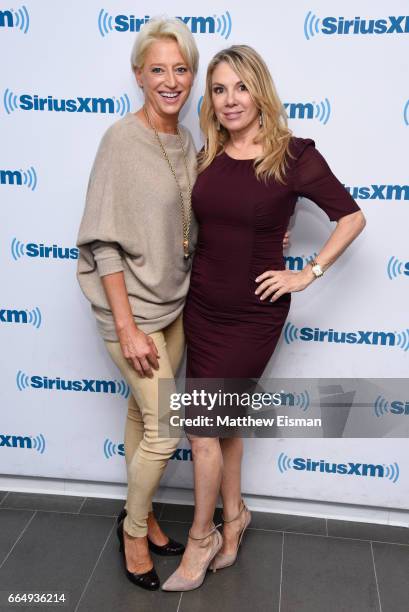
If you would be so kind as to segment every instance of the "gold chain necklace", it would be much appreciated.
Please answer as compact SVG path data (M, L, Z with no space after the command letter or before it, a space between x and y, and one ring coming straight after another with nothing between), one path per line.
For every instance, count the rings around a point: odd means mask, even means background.
M177 133L180 142L185 168L188 186L188 200L186 208L185 206L185 202L181 187L166 150L153 123L152 123L144 105L143 110L147 121L149 125L154 132L164 157L168 164L176 183L179 192L181 208L183 229L183 244L184 258L188 259L190 255L189 252L189 238L191 219L191 202L192 192L187 163L186 155L181 134L177 124Z

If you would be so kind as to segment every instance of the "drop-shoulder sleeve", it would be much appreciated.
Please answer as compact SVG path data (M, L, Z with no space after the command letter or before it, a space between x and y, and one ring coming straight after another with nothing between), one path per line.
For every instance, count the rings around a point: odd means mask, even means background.
M299 197L306 197L318 205L327 215L331 221L337 221L342 217L361 210L355 201L331 170L325 159L315 147L315 143L312 139L292 138L290 151L295 158L289 163L292 167L290 173L293 189Z
M99 145L88 182L85 207L79 230L77 241L81 255L78 265L81 272L92 272L96 266L100 276L124 270L117 228L118 206L118 201L121 190L121 169L117 143L118 137L115 126L111 126L104 134Z

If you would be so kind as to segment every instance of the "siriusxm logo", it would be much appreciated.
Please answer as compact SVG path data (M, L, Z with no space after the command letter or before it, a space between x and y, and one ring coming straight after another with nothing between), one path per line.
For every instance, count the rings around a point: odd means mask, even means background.
M10 249L12 258L16 261L22 257L52 259L58 259L77 260L79 256L79 249L75 247L62 247L55 244L46 246L42 243L25 243L21 242L15 238L13 238Z
M324 100L318 103L314 101L312 102L285 102L283 105L287 112L288 119L304 119L308 120L315 119L325 125L329 120L331 113L331 105L327 97ZM198 101L197 108L197 112L199 115L203 101L203 96L201 96Z
M19 30L26 34L28 31L30 23L29 13L28 12L26 6L23 5L21 8L17 9L4 10L0 10L0 28L14 28Z
M36 306L33 310L24 309L26 310L6 309L0 309L0 323L27 324L32 325L38 329L41 325L42 321L42 317L40 309Z
M330 462L323 459L316 461L309 458L298 457L294 459L290 458L284 453L280 453L277 462L277 466L280 472L283 473L291 469L298 471L317 472L328 474L338 474L342 475L378 478L384 478L388 479L394 483L396 483L400 476L399 465L395 462L389 465L381 464L353 463L354 462L340 463Z
M33 449L42 454L44 453L45 449L45 439L42 433L36 436L29 436L0 434L0 447L26 449Z
M403 112L404 123L408 126L409 126L409 100L406 101Z
M342 17L327 16L323 18L319 18L310 10L306 16L304 22L304 35L307 41L319 34L330 35L369 35L392 34L409 34L409 16L390 16L378 19L362 18L359 16L349 19Z
M351 344L379 345L386 346L396 346L404 350L405 352L409 350L409 328L400 332L370 331L361 330L350 332L342 332L332 329L324 330L308 327L298 328L289 322L285 325L284 336L287 345L297 340L306 341Z
M310 120L315 119L325 125L329 120L331 113L331 105L327 97L322 101L318 102L287 102L283 104L287 112L288 119L308 119Z
M373 200L409 200L409 185L385 185L387 184L379 185L373 184L369 186L360 186L350 187L344 184L345 189L349 192L354 199Z
M103 450L105 458L109 459L116 455L121 456L125 456L125 448L124 443L114 444L108 437L104 442L103 446ZM185 461L192 461L192 451L189 449L185 449L177 448L173 454L170 459L172 460Z
M61 98L55 98L51 94L45 97L41 97L36 94L26 94L16 95L11 90L6 89L3 96L4 109L8 115L17 110L32 111L90 113L115 114L123 116L130 111L130 100L126 93L118 97L113 96L104 98L91 97Z
M223 39L228 39L231 33L232 25L232 20L229 11L227 11L221 15L203 16L177 16L177 18L187 25L193 34L215 34L220 35ZM98 15L98 28L102 38L114 31L119 32L139 32L143 26L150 20L150 16L137 17L134 15L124 15L126 14L111 15L102 8Z
M181 461L192 461L192 453L191 449L187 449L177 448L173 454L170 459L172 460Z
M31 167L26 170L8 170L0 169L0 185L9 185L24 186L28 188L33 191L37 188L37 175L34 167Z
M16 384L18 389L22 391L28 388L59 391L89 392L96 393L116 394L128 399L130 391L129 387L124 380L102 380L90 379L72 380L62 379L61 377L51 378L45 376L35 375L30 377L21 371L18 371L16 378Z
M124 456L125 454L125 448L123 443L118 444L114 444L111 440L107 438L104 442L103 449L104 455L106 459L110 459L111 458L115 455Z
M382 396L378 396L374 403L374 412L377 417L383 416L387 414L400 415L404 415L409 416L409 401L394 400L389 402Z
M294 399L293 403L291 403L291 400L289 405L293 406L294 405L296 406L305 412L309 407L310 405L310 399L309 394L307 390L303 391L303 392L293 395ZM282 399L285 399L284 400L281 405L287 405L287 402L284 396L282 394Z
M296 256L294 255L289 255L284 257L286 268L293 271L300 271L313 259L318 255L314 251L314 254L309 256L301 255Z
M387 263L387 274L389 279L392 280L396 278L401 275L409 276L409 261L403 262L396 258L397 257L392 256Z

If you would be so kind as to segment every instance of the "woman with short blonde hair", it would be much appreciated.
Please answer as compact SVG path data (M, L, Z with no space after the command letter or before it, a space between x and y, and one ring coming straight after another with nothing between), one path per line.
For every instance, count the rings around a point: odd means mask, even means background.
M151 20L143 28L135 40L131 53L131 66L133 71L143 68L147 52L153 43L165 39L172 39L177 43L181 53L194 76L197 74L199 59L199 54L197 46L191 33L184 23L180 19L162 18L156 18Z
M179 113L189 96L198 64L198 51L192 35L186 26L178 19L154 19L144 26L133 47L131 61L136 80L144 95L144 106L135 113L129 113L109 127L102 138L90 175L85 208L77 243L80 248L78 279L85 296L89 300L107 350L131 389L125 431L125 450L128 479L128 494L125 508L119 517L118 532L126 576L135 584L149 590L159 589L160 583L149 551L164 555L182 554L184 546L167 537L162 531L153 513L152 500L168 461L178 446L178 438L159 436L158 387L160 379L173 379L185 349L181 314L188 289L192 254L195 240L195 223L191 216L191 191L196 175L196 150L189 131L178 124Z

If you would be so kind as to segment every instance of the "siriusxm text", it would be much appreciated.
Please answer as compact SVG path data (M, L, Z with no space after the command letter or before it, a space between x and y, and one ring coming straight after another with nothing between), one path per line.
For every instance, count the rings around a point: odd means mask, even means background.
M356 186L352 187L345 185L344 186L354 199L385 200L409 200L409 185L393 185L381 184L379 185L374 184L367 186Z
M43 258L66 259L71 259L76 260L79 256L79 249L75 247L70 248L68 247L60 247L54 243L52 246L48 246L41 243L29 243L25 245L25 255L32 258Z
M35 375L30 377L30 386L34 389L39 389L65 391L87 392L98 393L109 393L114 394L118 392L117 383L113 380L98 380L92 379L70 380L66 380L59 377L53 378L49 378L46 376L41 376Z
M24 177L22 172L18 170L0 170L0 184L23 185L23 181Z
M23 94L18 97L19 103L19 109L27 111L45 111L87 113L110 113L114 114L116 111L114 98L110 97L105 98L99 97L79 97L66 99L62 98L55 98L51 95L45 97L41 97L37 95Z
M5 11L0 11L0 27L14 27L13 13L9 10L3 10Z
M171 460L186 461L192 461L192 453L191 449L187 449L177 448L171 457Z
M26 310L8 309L0 309L0 323L16 323L29 324L29 314Z
M19 448L29 448L31 449L33 445L32 440L29 436L20 436L12 435L0 434L0 447Z
M304 327L300 329L300 340L307 341L351 344L384 345L395 346L396 338L394 332L374 331L368 331L360 330L352 332L343 332L337 331L331 328L327 330L322 330L319 328Z
M409 16L388 16L387 18L375 19L362 18L358 15L352 19L348 19L343 17L328 16L322 19L322 26L320 31L324 34L329 35L346 35L351 34L355 35L376 34L405 34L409 33Z
M409 415L409 401L404 402L395 400L391 402L389 412L393 414L403 415Z
M329 462L322 459L318 461L315 461L309 458L306 459L300 457L293 459L293 469L299 471L316 472L349 475L376 477L383 478L385 470L383 465L377 464L355 463L351 462L345 463L341 463Z
M199 33L203 34L207 33L212 34L216 32L216 21L214 17L210 16L178 16L176 17L188 26L193 34ZM139 32L142 26L146 24L150 20L150 16L146 15L142 18L131 15L120 14L115 16L113 29L119 32Z

